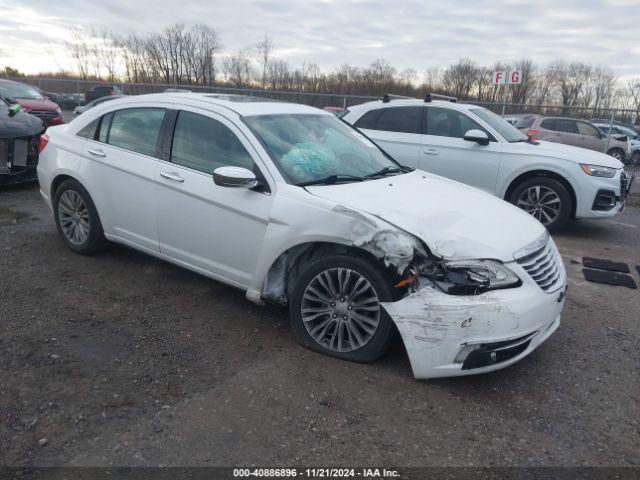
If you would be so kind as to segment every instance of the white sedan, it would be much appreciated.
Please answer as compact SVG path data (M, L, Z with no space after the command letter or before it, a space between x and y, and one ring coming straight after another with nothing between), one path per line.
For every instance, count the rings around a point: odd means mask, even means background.
M615 158L596 151L545 141L533 141L498 115L480 106L432 99L428 94L425 100L401 98L386 96L383 101L374 101L350 107L342 118L362 131L399 162L479 188L515 204L535 217L551 231L563 228L572 219L613 217L623 210L630 182L623 169L623 164Z
M559 325L565 290L565 269L555 246L540 222L509 204L463 184L401 166L361 134L327 112L301 105L206 94L168 93L119 99L94 107L67 125L50 128L42 140L38 173L42 197L51 208L61 238L71 250L81 254L96 254L109 239L245 290L248 299L257 303L268 301L288 305L293 329L301 344L322 353L353 361L373 361L383 354L397 329L402 337L416 378L474 374L499 369L519 361L546 340Z

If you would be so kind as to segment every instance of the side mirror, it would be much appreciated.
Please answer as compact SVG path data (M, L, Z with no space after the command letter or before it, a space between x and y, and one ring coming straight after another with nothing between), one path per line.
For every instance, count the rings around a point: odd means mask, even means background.
M487 134L481 130L477 129L473 129L466 132L463 138L464 140L478 143L479 144L485 146L489 144L489 138Z
M257 179L254 173L246 168L233 166L223 166L215 169L213 173L214 184L225 187L237 187L249 189L254 187L258 184Z

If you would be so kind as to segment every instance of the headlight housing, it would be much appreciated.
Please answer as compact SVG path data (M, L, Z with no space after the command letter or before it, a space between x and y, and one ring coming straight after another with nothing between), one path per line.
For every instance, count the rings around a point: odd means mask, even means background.
M520 286L522 282L515 273L501 262L494 260L456 260L454 261L443 261L426 265L421 268L420 274L426 277L446 293L457 295L474 295L485 291L506 288L512 288Z
M614 168L601 166L590 164L582 164L581 162L580 166L583 172L591 176L599 177L610 178L614 177L618 169Z

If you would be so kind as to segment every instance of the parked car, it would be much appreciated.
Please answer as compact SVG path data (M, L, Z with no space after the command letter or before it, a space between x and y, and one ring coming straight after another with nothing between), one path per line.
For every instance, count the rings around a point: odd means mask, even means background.
M54 125L58 125L64 123L60 107L55 103L45 97L38 89L33 86L9 80L0 79L0 97L14 100L21 105L23 113L29 113L41 119L47 126Z
M94 100L107 96L114 96L123 95L122 89L117 85L101 85L93 87L85 93L85 104L88 104Z
M44 96L48 98L59 106L63 110L72 110L80 104L74 95L75 94L65 94L53 92L42 92Z
M614 124L611 127L611 136L627 136L631 150L631 154L627 163L631 165L636 165L640 164L640 134L636 133L636 131L626 126ZM610 123L601 123L591 122L602 131L605 136L609 136Z
M510 124L514 126L525 116L529 115L527 114L506 114L508 115L503 115L502 118Z
M328 112L331 113L339 118L345 113L346 109L342 107L328 106L326 106L322 108L323 110Z
M76 107L73 112L73 116L75 117L92 108L105 102L117 99L123 97L123 95L115 95L113 96L101 97L86 104L81 106Z
M79 254L97 253L110 239L242 289L253 302L273 301L288 306L294 332L302 345L319 352L348 360L373 361L383 354L396 327L402 336L416 377L425 378L481 373L505 367L522 359L548 338L558 326L565 296L565 268L552 239L538 221L504 201L456 182L401 166L364 136L329 113L305 105L205 94L159 94L123 98L95 107L62 128L50 128L38 168L41 194L53 213L62 242Z
M513 203L537 218L551 231L564 227L572 218L597 218L614 216L623 209L629 183L620 161L605 154L555 143L533 141L497 115L479 106L448 101L434 100L426 101L415 99L397 99L385 101L375 101L351 107L343 120L357 127L401 163L474 186Z
M640 127L637 126L630 123L621 122L621 121L614 120L613 123L615 125L627 128L635 132L635 134L640 135ZM603 124L609 124L611 120L609 119L597 118L593 118L589 120L594 123Z
M607 153L624 163L630 158L631 150L627 137L611 136L607 147L607 137L589 121L563 117L549 117L538 115L529 115L520 120L516 127L524 133L535 139L545 140L602 152L607 148Z
M37 179L36 172L40 141L40 135L45 131L46 127L42 120L34 116L22 112L19 104L11 103L0 97L0 185L12 184L33 181Z

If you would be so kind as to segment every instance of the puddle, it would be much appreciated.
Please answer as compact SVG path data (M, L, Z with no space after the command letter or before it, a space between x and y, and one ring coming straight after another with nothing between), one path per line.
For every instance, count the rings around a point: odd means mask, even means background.
M9 225L14 225L22 222L29 218L29 215L26 213L9 209L4 207L0 207L0 226Z

